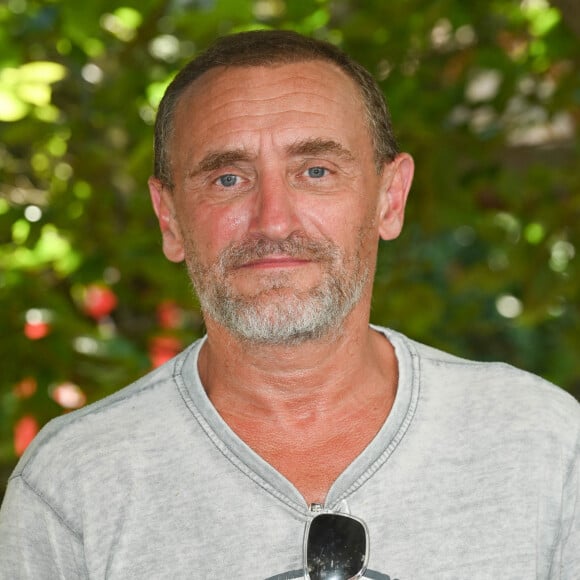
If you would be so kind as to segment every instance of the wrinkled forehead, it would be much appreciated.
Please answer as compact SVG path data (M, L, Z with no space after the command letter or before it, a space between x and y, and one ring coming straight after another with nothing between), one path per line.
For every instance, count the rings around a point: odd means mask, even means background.
M257 155L259 150L287 150L292 143L315 139L338 142L344 149L372 156L372 146L356 85L339 69L317 61L276 66L215 68L209 71L188 88L177 109L172 144L174 169L196 163L210 151L245 150L247 154Z

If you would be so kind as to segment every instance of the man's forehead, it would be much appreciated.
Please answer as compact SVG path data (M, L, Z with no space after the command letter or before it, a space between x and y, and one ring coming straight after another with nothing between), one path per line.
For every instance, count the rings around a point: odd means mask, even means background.
M199 97L219 90L221 86L228 84L231 80L236 79L242 80L246 77L262 77L264 84L269 84L273 71L286 73L278 76L283 76L286 82L295 84L297 88L307 83L312 87L313 80L317 82L321 88L326 87L331 79L335 82L341 82L358 94L358 88L355 83L339 66L332 62L324 59L312 58L286 62L273 62L268 64L252 65L243 65L215 66L204 72L198 77L184 90L181 101ZM307 69L311 71L316 71L317 75L310 74L307 80L299 72Z
M356 153L355 139L363 132L368 137L364 105L355 82L335 65L322 60L311 60L274 65L254 66L217 67L206 72L191 85L177 107L174 123L178 155L187 166L196 165L209 154L245 150L248 156L257 155L259 139L272 139L271 145L292 155L292 147L305 154L305 144L296 145L300 140L307 139L310 151L339 153L345 158L344 151ZM320 141L325 141L324 147L320 147ZM329 146L332 139L336 146Z

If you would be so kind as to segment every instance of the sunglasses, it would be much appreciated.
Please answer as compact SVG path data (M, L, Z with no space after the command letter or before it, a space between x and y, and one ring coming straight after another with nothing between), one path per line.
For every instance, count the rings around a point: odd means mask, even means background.
M361 578L367 568L369 556L369 541L368 528L363 521L350 515L324 512L318 514L307 524L304 537L304 565L305 579L312 580L345 580Z

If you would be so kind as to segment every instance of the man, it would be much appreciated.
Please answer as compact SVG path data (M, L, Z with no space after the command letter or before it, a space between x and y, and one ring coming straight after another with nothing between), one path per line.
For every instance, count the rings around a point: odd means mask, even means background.
M381 92L368 73L334 47L288 32L248 32L224 38L182 70L168 89L157 115L154 176L148 182L168 260L185 262L202 307L208 335L162 367L116 395L49 424L25 454L11 479L0 521L0 566L2 578L136 578L269 579L362 577L393 580L507 578L580 579L579 441L580 409L572 397L536 377L505 365L469 362L421 345L391 330L368 325L378 240L398 237L413 173L413 159L398 152Z

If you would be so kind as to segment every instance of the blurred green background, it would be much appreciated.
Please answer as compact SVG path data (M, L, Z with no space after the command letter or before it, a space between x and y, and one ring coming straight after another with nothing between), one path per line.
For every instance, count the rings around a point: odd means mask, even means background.
M485 360L504 360L542 375L577 396L580 392L579 271L577 250L580 246L580 183L578 126L580 122L580 18L576 0L412 0L392 2L381 0L103 0L3 0L0 9L0 492L18 456L39 427L54 417L114 392L160 363L203 332L203 325L183 269L165 260L145 183L151 169L152 125L161 93L178 68L220 34L258 27L290 28L340 45L374 73L387 95L401 147L416 157L417 173L402 238L381 246L372 321L394 327L422 341L466 357Z

